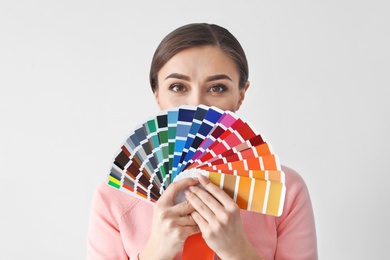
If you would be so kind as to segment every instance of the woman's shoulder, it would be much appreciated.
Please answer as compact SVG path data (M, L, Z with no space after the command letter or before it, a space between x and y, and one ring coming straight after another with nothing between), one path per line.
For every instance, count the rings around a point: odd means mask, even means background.
M282 170L285 174L285 178L286 194L284 204L284 208L283 213L280 219L282 219L289 215L293 212L301 212L312 211L311 201L308 189L304 180L298 172L286 166L282 166ZM302 210L303 207L306 210Z
M284 172L285 178L286 187L294 189L305 189L306 187L305 181L299 173L293 169L289 167L282 165L282 171Z
M150 206L150 204L134 196L123 191L117 189L109 185L105 181L101 181L97 187L94 196L94 201L95 207L103 208L108 211L113 213L114 215L121 216L126 213L130 211L136 207L146 207Z

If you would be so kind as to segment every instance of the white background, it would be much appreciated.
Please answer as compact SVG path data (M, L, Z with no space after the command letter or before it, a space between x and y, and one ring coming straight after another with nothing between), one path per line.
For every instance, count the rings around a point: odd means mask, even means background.
M0 259L85 259L90 202L97 184L105 178L114 155L133 127L158 111L148 84L149 66L153 52L162 38L176 27L192 22L207 22L219 24L229 29L242 43L249 59L251 87L239 115L251 122L273 145L282 162L300 172L309 187L316 217L320 259L390 259L389 232L389 171L387 165L390 144L389 127L390 22L388 1L355 1L351 0L311 1L178 1L16 1L0 0L0 205Z

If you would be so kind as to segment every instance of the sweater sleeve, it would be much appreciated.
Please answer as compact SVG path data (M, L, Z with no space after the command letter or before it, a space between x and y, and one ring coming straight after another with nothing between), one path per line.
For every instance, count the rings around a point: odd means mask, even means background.
M87 255L87 259L91 259L95 260L102 259L113 259L117 260L124 259L129 259L126 253L123 245L119 227L120 219L123 209L123 205L121 205L120 200L113 201L116 197L118 200L118 195L113 193L118 192L118 191L110 187L105 183L101 183L97 189L94 195L91 209L88 236Z
M318 259L316 234L313 210L308 190L304 181L295 171L286 167L282 167L286 175L286 193L284 213L282 215L276 222L277 226L278 239L275 259L288 259L313 260Z

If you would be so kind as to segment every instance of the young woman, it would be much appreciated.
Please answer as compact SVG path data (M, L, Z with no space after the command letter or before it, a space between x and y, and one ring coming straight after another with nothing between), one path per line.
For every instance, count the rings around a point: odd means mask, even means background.
M209 182L207 178L185 179L171 184L156 203L152 205L110 187L104 182L98 188L93 200L88 240L88 259L181 259L184 242L189 236L201 232L206 243L215 253L215 259L317 259L316 237L313 213L309 195L305 183L297 173L287 167L283 167L286 177L286 195L283 213L280 217L276 217L240 210L236 204L223 190ZM249 86L247 61L243 50L236 38L228 31L220 26L208 24L189 24L176 29L165 37L158 47L152 61L150 73L150 83L157 103L162 110L183 105L197 105L202 104L219 107L224 110L236 111L240 108ZM174 205L173 201L177 193L184 189L187 201ZM199 189L198 182L206 189Z

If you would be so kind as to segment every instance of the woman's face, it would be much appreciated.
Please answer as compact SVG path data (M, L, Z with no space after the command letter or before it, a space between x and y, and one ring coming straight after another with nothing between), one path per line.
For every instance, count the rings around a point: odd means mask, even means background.
M239 72L236 65L233 60L224 53L218 47L212 46L206 46L204 47L197 47L186 49L178 53L169 60L161 69L158 73L158 87L155 92L155 98L161 110L163 110L182 105L197 105L202 104L210 106L215 106L221 109L226 110L234 111L238 110L244 98L246 90L249 86L249 81L243 89L239 89Z

